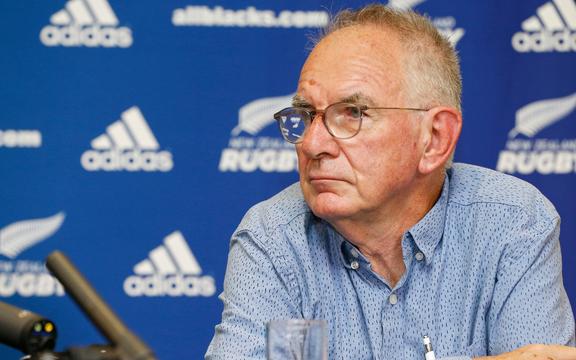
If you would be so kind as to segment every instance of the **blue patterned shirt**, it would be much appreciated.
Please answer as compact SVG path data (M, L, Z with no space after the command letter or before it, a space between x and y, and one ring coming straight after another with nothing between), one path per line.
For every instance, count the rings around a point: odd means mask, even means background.
M304 200L298 184L294 184L272 198L253 207L247 214L232 237L224 290L220 297L224 304L222 317L206 355L206 359L266 359L266 323L272 319L302 318L327 320L329 332L329 359L424 360L423 335L431 337L437 358L456 358L460 359L507 352L529 343L574 344L574 318L562 281L559 235L559 217L552 204L534 187L516 178L471 165L457 164L448 171L440 198L431 210L402 237L402 249L406 272L394 287L373 271L367 258L323 220L313 215Z

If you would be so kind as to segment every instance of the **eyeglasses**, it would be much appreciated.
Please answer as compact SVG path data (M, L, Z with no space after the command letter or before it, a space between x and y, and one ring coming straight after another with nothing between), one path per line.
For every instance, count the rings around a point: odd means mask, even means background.
M274 114L274 118L278 122L282 135L286 141L296 144L301 142L305 131L317 115L322 115L324 125L328 131L334 138L341 139L348 139L353 137L358 134L361 128L362 120L365 111L370 109L389 110L428 111L428 109L391 107L370 107L363 105L342 102L331 104L323 110L312 110L300 107L292 107L286 108Z

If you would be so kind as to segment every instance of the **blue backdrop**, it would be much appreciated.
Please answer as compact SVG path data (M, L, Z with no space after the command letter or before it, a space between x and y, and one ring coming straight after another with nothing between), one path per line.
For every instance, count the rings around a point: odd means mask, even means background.
M221 313L220 301L229 237L247 209L298 179L293 148L282 141L270 114L288 104L313 36L335 10L363 5L363 1L348 0L240 1L199 2L191 0L155 1L85 0L5 1L0 1L0 300L36 311L54 320L59 327L58 349L104 341L46 271L42 260L56 248L68 254L125 322L151 346L161 359L202 358ZM561 233L565 285L572 302L576 306L576 235L575 206L576 138L576 3L572 0L461 1L439 0L396 0L389 5L428 13L438 28L451 39L461 56L464 85L464 128L455 159L481 165L519 176L537 186L556 206L563 218ZM0 359L18 358L18 352L1 347Z

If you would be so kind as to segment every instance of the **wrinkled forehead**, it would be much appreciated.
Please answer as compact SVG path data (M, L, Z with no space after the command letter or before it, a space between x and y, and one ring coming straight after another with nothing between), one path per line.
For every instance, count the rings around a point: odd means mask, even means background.
M399 95L403 92L404 76L403 55L399 39L395 32L375 25L362 25L343 28L328 35L319 42L310 54L302 69L298 86L298 95L303 98L310 98L312 93L319 97L325 98L327 102L339 101L339 98L358 93L374 98L376 102L383 103L378 97L385 97L389 99L392 93Z

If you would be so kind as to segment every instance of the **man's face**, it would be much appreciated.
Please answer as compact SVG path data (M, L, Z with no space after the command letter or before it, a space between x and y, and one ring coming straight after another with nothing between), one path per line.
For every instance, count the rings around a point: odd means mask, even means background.
M363 117L362 128L356 136L349 139L335 139L330 135L319 117L312 122L306 132L301 143L296 146L299 161L300 181L304 196L312 211L318 216L329 221L361 219L367 221L385 216L387 212L407 206L401 202L411 194L418 174L417 169L422 150L420 128L417 114L408 111L396 110L368 110ZM302 70L296 95L311 107L322 110L333 103L355 99L362 105L385 107L415 107L419 104L405 104L406 96L403 81L403 64L400 50L401 46L393 33L380 30L370 26L355 26L338 30L321 41L308 58Z

